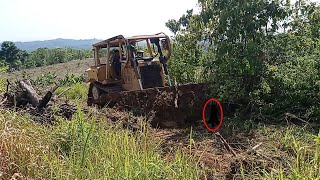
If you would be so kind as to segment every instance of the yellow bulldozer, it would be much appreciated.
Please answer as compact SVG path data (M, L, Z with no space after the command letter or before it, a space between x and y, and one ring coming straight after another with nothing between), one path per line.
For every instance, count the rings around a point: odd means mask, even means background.
M137 109L143 114L152 118L152 124L155 125L170 127L183 125L188 121L192 121L196 118L201 117L201 110L207 98L207 84L187 84L179 85L171 81L168 71L167 63L171 55L171 45L170 38L164 33L150 35L141 35L126 38L122 35L115 36L106 40L93 44L94 58L95 64L86 70L86 81L90 83L87 101L88 105L111 106L119 106L128 109Z

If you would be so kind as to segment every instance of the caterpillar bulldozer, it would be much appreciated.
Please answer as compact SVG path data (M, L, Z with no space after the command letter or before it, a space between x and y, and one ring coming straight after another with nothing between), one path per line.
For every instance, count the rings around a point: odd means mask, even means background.
M158 34L133 36L127 38L122 35L115 36L97 43L93 45L94 60L95 64L86 70L86 82L90 83L87 101L88 105L97 105L101 107L109 106L107 107L118 106L126 109L139 111L141 114L145 115L151 119L151 124L156 126L173 127L184 125L187 121L192 121L201 117L201 111L207 97L207 84L184 84L180 85L173 83L169 75L167 62L169 61L172 49L169 37L163 33Z

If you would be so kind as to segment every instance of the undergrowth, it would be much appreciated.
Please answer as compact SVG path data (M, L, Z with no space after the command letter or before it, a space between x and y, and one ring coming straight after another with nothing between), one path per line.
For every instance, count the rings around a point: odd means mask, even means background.
M267 165L260 170L258 166L254 166L247 170L243 165L240 170L241 176L244 179L309 179L320 179L320 132L316 135L307 129L305 128L294 126L290 126L288 127L262 127L257 130L256 136L260 136L255 139L256 141L263 142L263 144L259 153L264 155L260 158L271 161L274 161L270 163L263 162Z
M60 94L64 97L70 100L80 100L85 101L87 99L88 87L89 86L84 83L74 83L76 84L68 85L69 86L65 85L60 87L56 90L55 94L59 95Z
M181 151L177 150L173 159L170 160L161 158L161 153L160 144L151 140L146 129L135 132L131 132L95 119L89 117L82 113L79 108L78 112L71 121L60 120L55 126L48 126L40 125L32 121L28 118L7 110L1 110L0 121L0 178L7 179L13 176L19 176L28 179L30 178L35 179L198 179L203 173L192 160Z

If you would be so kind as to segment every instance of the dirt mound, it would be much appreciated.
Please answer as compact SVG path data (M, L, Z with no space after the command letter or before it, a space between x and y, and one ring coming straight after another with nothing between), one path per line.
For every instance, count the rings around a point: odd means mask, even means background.
M133 114L126 111L123 111L117 108L107 108L101 113L105 114L106 118L113 123L121 124L124 129L127 129L132 131L141 130L143 125L146 125L145 118L136 116L133 116Z
M102 105L116 106L120 108L130 110L138 114L146 116L151 123L154 127L184 127L186 123L193 121L195 119L200 119L203 105L207 99L207 94L208 88L207 84L187 84L183 85L174 87L152 88L139 91L115 92L110 93L102 95L100 101L95 103Z

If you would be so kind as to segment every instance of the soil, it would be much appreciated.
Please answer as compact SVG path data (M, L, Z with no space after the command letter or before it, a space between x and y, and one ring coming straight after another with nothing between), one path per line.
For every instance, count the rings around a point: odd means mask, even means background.
M242 179L240 172L242 167L247 174L254 169L266 169L270 171L277 171L271 168L282 164L282 167L287 167L285 159L286 159L287 155L286 153L280 154L278 158L276 158L266 145L262 145L255 150L251 149L259 143L256 142L263 142L260 138L260 134L239 134L237 137L233 136L223 136L236 153L236 157L232 154L214 133L208 132L202 123L194 124L192 127L183 129L153 129L151 135L161 142L162 142L163 156L167 158L173 158L173 152L179 149L188 154L197 162L199 162L199 166L207 171L207 178L212 179L225 179L223 178L232 179L237 178ZM221 131L221 135L225 132Z
M102 95L99 102L95 102L101 106L107 105L110 106L118 107L119 109L128 110L135 112L135 115L142 115L147 117L153 127L172 128L182 128L191 123L192 123L192 119L201 119L201 112L204 104L207 99L206 93L207 89L207 84L187 84L182 86L173 87L151 88L139 91L114 92Z

